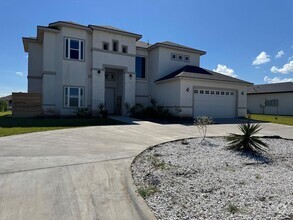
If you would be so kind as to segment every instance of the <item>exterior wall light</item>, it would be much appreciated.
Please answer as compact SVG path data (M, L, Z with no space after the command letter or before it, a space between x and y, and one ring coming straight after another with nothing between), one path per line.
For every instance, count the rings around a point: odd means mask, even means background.
M129 77L132 78L132 74L129 74Z
M189 92L189 88L190 87L186 88L186 91Z

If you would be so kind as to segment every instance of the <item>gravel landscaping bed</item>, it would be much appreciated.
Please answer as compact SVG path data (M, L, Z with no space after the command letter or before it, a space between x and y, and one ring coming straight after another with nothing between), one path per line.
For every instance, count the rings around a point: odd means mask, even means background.
M165 143L146 150L136 158L132 165L132 174L139 193L144 197L148 205L158 219L277 219L293 219L293 141L281 139L261 139L270 146L268 157L258 157L247 154L242 154L224 149L227 144L224 138L207 138L202 143L200 138L194 138Z

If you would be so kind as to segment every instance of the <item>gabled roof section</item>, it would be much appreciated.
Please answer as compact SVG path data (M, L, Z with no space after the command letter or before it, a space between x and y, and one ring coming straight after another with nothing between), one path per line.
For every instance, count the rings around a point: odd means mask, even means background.
M143 41L137 41L136 43L136 47L138 47L142 48L147 49L151 46L153 45Z
M293 82L287 82L283 83L265 84L260 85L256 85L249 87L248 92L249 95L258 94L275 93L285 93L289 92L292 93L293 91Z
M235 78L218 73L210 70L201 68L197 66L195 66L187 65L183 67L159 79L154 82L162 82L167 80L174 79L182 77L183 78L187 78L202 79L209 80L222 81L236 83L251 85L252 85L252 83Z
M138 40L142 38L142 35L134 33L120 29L115 27L109 26L104 26L92 25L88 25L88 27L94 30L99 30L106 31L111 33L120 34L132 37L135 37L137 41Z
M178 49L191 52L194 53L200 54L201 55L205 55L206 53L206 51L204 51L193 48L182 45L168 41L163 41L165 42L159 42L155 44L154 44L150 47L148 48L153 49L157 47L165 47L174 49Z

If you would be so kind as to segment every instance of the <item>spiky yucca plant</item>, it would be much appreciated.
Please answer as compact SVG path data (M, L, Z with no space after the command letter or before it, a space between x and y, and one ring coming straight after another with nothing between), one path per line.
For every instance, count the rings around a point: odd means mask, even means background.
M267 153L268 145L259 139L261 138L253 135L257 134L261 129L261 128L259 124L252 124L249 122L247 123L238 125L238 127L243 134L240 135L231 133L230 135L226 137L227 141L229 141L229 145L227 147L228 149L241 151L257 153L258 154L265 153L263 152Z

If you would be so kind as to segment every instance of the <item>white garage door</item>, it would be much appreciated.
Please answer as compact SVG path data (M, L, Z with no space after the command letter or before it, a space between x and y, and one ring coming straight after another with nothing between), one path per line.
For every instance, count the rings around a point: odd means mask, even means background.
M236 92L232 90L216 89L210 89L206 88L204 89L200 88L194 90L193 115L195 117L201 115L203 115L215 118L232 118L236 117Z

